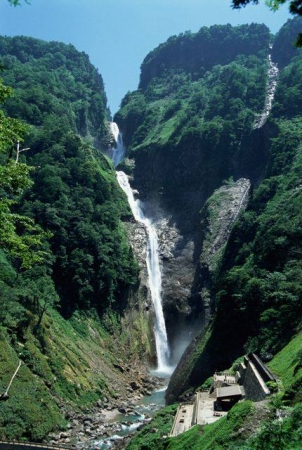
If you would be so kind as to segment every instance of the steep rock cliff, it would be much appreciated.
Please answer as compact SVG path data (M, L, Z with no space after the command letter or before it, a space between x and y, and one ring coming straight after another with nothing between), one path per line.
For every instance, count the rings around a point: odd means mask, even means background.
M122 102L122 107L115 117L123 134L129 157L135 162L131 165L132 185L138 192L154 222L159 235L163 278L163 305L169 338L175 358L180 346L184 347L201 329L209 317L211 300L209 276L200 258L205 234L201 211L206 201L223 182L231 177L237 180L243 176L255 183L261 178L267 158L267 146L263 137L267 129L253 130L253 120L262 109L265 98L265 84L270 35L265 25L234 27L227 26L203 28L196 34L186 34L171 38L148 55L142 65L141 81L138 91L127 95ZM228 233L220 234L221 243L227 239ZM246 45L248 35L254 45Z

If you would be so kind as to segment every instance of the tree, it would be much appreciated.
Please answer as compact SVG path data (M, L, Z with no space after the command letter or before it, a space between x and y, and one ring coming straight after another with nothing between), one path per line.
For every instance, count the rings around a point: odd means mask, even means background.
M21 5L21 0L8 0L8 1L11 5L16 6ZM25 2L25 3L29 4L30 3L29 0L24 0Z
M42 241L47 235L31 218L12 212L12 206L17 202L18 198L32 183L29 177L31 168L25 164L12 159L14 144L23 138L27 129L26 125L16 119L12 119L6 116L4 112L0 109L0 155L4 155L8 152L8 160L5 164L0 164L0 243L2 248L13 256L21 261L22 268L30 268L34 263L41 262L44 254L41 250ZM0 79L0 103L2 103L12 94L12 90L3 84Z
M302 15L302 0L266 0L266 5L274 11L275 11L279 9L280 5L289 2L289 9L292 14L298 15ZM259 4L259 0L232 0L233 8L236 9L240 8L247 5L251 3L255 4Z
M280 5L284 4L289 1L289 10L291 14L295 15L302 16L302 0L266 0L266 4L272 11L276 11L279 9ZM232 0L232 5L234 9L239 9L251 3L254 4L258 4L260 0ZM299 33L299 34L296 41L296 46L298 47L302 47L302 33Z
M37 322L34 328L38 329L40 326L45 313L50 309L54 308L59 302L59 298L57 294L52 280L50 276L38 272L39 278L35 279L32 277L35 277L35 272L29 271L22 281L19 294L21 301L25 307L29 308L33 313L37 315Z

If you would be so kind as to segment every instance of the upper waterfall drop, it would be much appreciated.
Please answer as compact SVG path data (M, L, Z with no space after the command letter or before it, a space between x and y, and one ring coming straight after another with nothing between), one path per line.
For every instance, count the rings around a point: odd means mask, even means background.
M111 134L112 134L115 141L116 145L112 152L112 160L115 168L122 161L125 155L126 150L123 143L122 133L119 130L118 126L115 122L111 122L110 124L110 128Z
M268 77L266 89L266 96L264 108L261 114L257 118L254 123L253 129L258 129L262 127L265 123L271 110L274 97L277 85L277 81L279 70L276 64L274 64L271 58L270 54L268 57Z

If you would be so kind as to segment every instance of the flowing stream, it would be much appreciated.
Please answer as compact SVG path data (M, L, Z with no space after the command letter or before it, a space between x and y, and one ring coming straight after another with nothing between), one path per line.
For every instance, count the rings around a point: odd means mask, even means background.
M277 80L279 72L277 65L272 62L271 55L269 55L268 60L268 77L266 89L266 96L264 108L262 112L259 116L254 123L254 129L258 129L262 127L265 123L271 110L274 97L277 85Z
M126 194L131 210L136 221L144 225L147 237L147 256L146 260L150 291L155 314L155 327L154 331L156 344L157 360L157 374L171 374L172 369L169 363L169 358L170 354L164 317L162 306L161 291L161 275L157 234L151 220L144 214L142 202L134 197L127 175L121 171L117 171L117 179L120 186ZM116 142L116 149L114 149L112 158L115 168L121 161L125 154L125 149L123 144L122 135L119 131L117 124L111 122L111 131Z

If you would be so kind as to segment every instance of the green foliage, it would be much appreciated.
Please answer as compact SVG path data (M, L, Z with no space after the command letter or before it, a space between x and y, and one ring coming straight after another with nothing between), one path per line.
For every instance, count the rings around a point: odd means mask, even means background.
M281 349L295 332L300 323L302 315L301 292L301 225L302 221L301 210L301 195L300 182L302 174L300 139L301 119L297 117L293 122L286 121L278 123L278 136L272 140L270 166L268 170L268 178L263 181L255 192L247 213L243 214L234 231L225 254L225 268L233 265L220 284L224 288L217 296L219 310L228 315L227 311L232 304L232 312L238 313L238 322L244 321L246 326L245 337L250 336L247 345L247 350L259 351L263 354Z
M200 387L200 389L204 389L209 390L212 385L214 380L213 381L213 377L209 377Z
M243 54L247 55L256 54L262 50L268 43L269 37L268 29L262 25L253 24L249 26L232 27L229 25L223 26L215 25L209 28L203 27L196 33L186 32L178 36L170 37L167 42L162 44L147 55L142 64L141 69L140 88L145 89L152 79L168 74L171 69L175 72L181 70L192 74L193 79L199 78L205 71L212 69L214 65L226 65L235 59L238 55ZM250 41L247 30L254 34L254 38Z
M16 37L12 38L0 37L0 49L2 64L6 69L3 74L6 83L14 88L14 97L7 102L6 111L11 117L19 118L33 125L41 126L49 116L56 116L72 130L87 138L91 142L100 144L106 137L106 129L105 122L108 117L109 112L106 108L107 101L101 76L89 61L88 57L84 52L80 53L71 45L55 42L48 43L28 37Z
M246 170L247 163L255 168L264 154L259 155L259 146L255 146L249 153L242 144L250 135L255 117L262 110L265 99L267 68L266 54L270 38L268 31L264 26L252 25L243 27L219 26L201 29L197 34L186 33L177 37L173 37L150 53L143 62L140 85L138 90L125 96L120 109L115 118L123 132L123 138L128 150L130 158L135 158L134 178L139 191L144 190L148 184L148 191L159 195L172 209L176 204L186 217L190 212L192 223L197 219L202 202L194 204L195 210L188 211L187 192L192 191L192 196L200 195L203 200L207 197L226 179L233 175L233 171L244 165Z
M44 161L43 166L34 173L34 186L31 192L25 199L23 210L35 215L40 224L52 232L51 247L55 259L53 267L53 278L61 298L62 310L69 314L78 307L83 308L97 307L100 312L104 312L108 306L123 309L122 302L128 287L136 283L137 267L130 248L126 241L126 235L120 220L122 214L127 216L129 212L123 195L118 188L114 172L105 158L96 152L74 135L68 134L56 140L54 145L49 144L49 136L42 131L35 136L30 144L34 155L30 160L32 165L39 166ZM57 130L54 123L50 135ZM43 147L48 149L41 151Z
M269 364L271 369L281 380L283 385L284 393L283 399L287 402L294 403L302 402L302 364L301 360L302 348L302 335L300 333L292 339L273 359Z
M302 222L301 201L302 156L301 151L301 111L296 105L295 95L288 100L291 90L299 89L300 79L291 76L301 69L301 59L296 56L281 74L276 96L276 103L272 111L271 136L269 144L269 156L264 179L255 190L246 212L242 214L234 228L226 249L222 266L216 275L216 294L217 316L216 326L220 328L222 323L228 323L229 328L228 339L233 339L233 328L237 330L237 346L246 340L245 351L255 351L264 356L268 353L275 353L286 345L299 328L302 316L301 289L301 226ZM288 29L289 23L284 27Z
M101 77L89 62L87 55L77 52L74 47L54 42L48 43L30 38L0 38L2 60L6 67L4 77L15 88L15 96L7 104L7 111L14 117L21 117L33 125L26 142L30 150L26 155L34 168L32 172L33 186L22 199L13 219L21 221L21 226L37 223L52 234L49 257L53 264L53 278L60 300L62 311L69 316L75 309L96 307L102 313L111 306L119 310L123 309L127 291L137 280L137 268L120 219L130 214L124 196L119 190L112 167L104 157L76 134L102 141L107 132L104 124L107 113L105 108L106 100ZM20 253L20 245L14 241L10 246L10 252L15 247ZM38 244L33 237L30 243L35 251ZM35 252L36 260L42 255ZM26 215L32 219L20 219Z
M290 13L294 15L301 16L302 14L302 0L266 0L266 4L274 13L278 10L281 5L287 2L289 3L289 9ZM232 0L233 8L237 9L250 3L258 4L258 0ZM302 47L302 33L299 33L297 38L295 34L296 39L295 44L298 47ZM294 43L293 39L291 43ZM300 26L299 30L302 28Z
M11 5L16 6L21 5L21 0L8 0L8 1ZM24 3L30 4L30 1L28 0L23 0L26 2Z
M288 20L279 31L276 36L274 46L272 50L272 56L277 63L279 67L283 68L290 63L292 58L296 56L301 55L301 50L294 45L298 35L298 39L301 39L300 32L301 34L302 18L297 16L294 20ZM299 42L299 48L301 45Z
M187 74L184 68L175 69L172 62L172 68L160 75L151 79L145 89L141 89L131 94L127 94L122 103L121 109L116 116L115 120L122 123L125 128L125 139L131 150L135 150L158 142L162 146L172 143L176 135L178 143L188 135L193 139L192 133L202 135L203 140L212 145L214 135L217 143L226 134L222 132L227 128L234 141L241 139L244 128L251 126L255 113L261 109L264 96L266 67L261 55L244 55L237 56L236 62L230 62L224 66L217 65L209 72L199 74L193 82L192 73ZM154 59L159 66L157 58L165 56L154 54ZM142 70L149 74L150 68L142 66ZM228 36L229 29L221 29Z
M302 409L301 405L297 405L292 411L287 411L285 418L279 419L272 419L265 421L265 422L255 437L248 439L246 443L242 445L233 445L228 449L233 450L273 450L277 449L284 450L298 450L301 448L302 426L301 428Z
M0 236L0 241L7 252L16 259L21 261L21 267L26 269L31 267L34 264L43 262L46 253L40 249L42 244L42 239L46 237L48 233L44 233L39 226L36 226L33 220L25 216L19 214L11 213L10 208L12 201L2 201L0 205L0 219L1 223Z
M208 450L218 450L227 449L230 443L236 442L236 440L240 440L240 434L237 433L245 419L251 412L252 408L252 402L247 401L245 402L239 403L233 407L226 417L223 417L213 424L205 426L201 428L197 426L185 433L175 438L171 439L166 448L168 450L176 450L184 448Z
M51 431L56 431L65 424L54 397L71 409L88 406L112 390L112 373L115 356L124 344L122 338L118 343L104 327L120 336L120 314L126 305L128 291L137 281L138 268L131 251L122 222L131 216L125 196L119 189L112 164L88 142L106 140L105 118L108 114L102 80L85 55L78 52L72 46L56 43L49 44L29 38L0 38L0 47L6 69L3 76L15 89L15 96L7 100L12 90L0 84L0 101L5 103L6 113L1 110L0 163L0 242L0 308L1 334L0 380L1 390L5 389L19 357L23 363L10 391L9 400L0 404L0 437L4 439L19 439L41 441ZM20 118L31 124L24 145L31 151L15 156L15 145L24 135L26 128ZM125 359L132 351L123 347ZM66 321L54 308L70 318ZM99 319L104 315L104 325ZM26 157L30 165L25 164Z
M47 235L33 220L28 217L13 212L13 206L23 191L31 185L29 175L31 168L25 164L21 164L17 160L8 159L8 161L0 166L0 240L3 249L20 261L23 268L29 268L34 264L43 261L44 253L41 249L43 241ZM15 143L23 138L27 127L19 121L6 116L2 110L0 110L0 122L1 126L0 141L0 153L10 152L10 156L12 156L12 147ZM3 85L2 80L0 80L0 102L4 101L12 94L11 89Z
M144 426L142 430L138 432L135 436L127 446L126 449L129 450L162 450L166 448L166 442L162 437L168 435L170 431L172 426L175 413L177 409L177 405L172 405L165 408L156 413L150 424Z
M9 391L9 400L0 403L0 434L2 439L13 439L17 437L34 441L40 441L48 432L65 424L59 410L44 385L41 379L35 378L26 365L23 364L20 369ZM11 347L9 343L10 339L6 332L5 328L1 327L0 332L1 337L0 342L1 352L0 373L1 393L7 388L8 383L18 364L18 358L16 353Z

